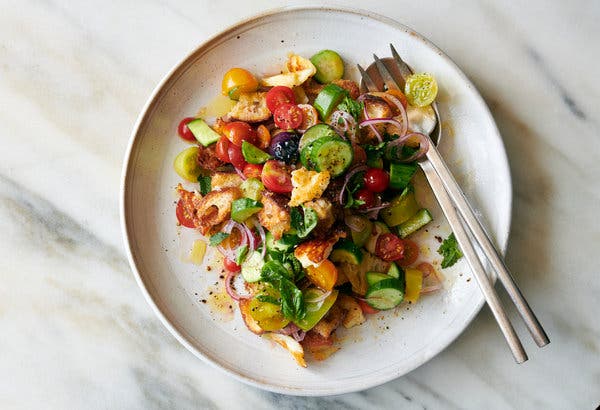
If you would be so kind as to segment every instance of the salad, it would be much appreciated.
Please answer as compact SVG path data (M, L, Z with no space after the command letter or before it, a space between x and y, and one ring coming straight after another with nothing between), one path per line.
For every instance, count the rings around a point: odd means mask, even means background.
M179 225L199 231L223 257L225 290L236 303L248 330L285 347L302 367L306 367L305 352L322 361L339 349L335 336L336 329L353 327L364 323L370 315L393 309L403 304L416 304L421 295L441 289L441 275L430 263L424 262L415 266L421 248L410 237L432 221L432 214L418 203L412 181L417 168L416 161L428 151L428 139L417 131L419 127L412 112L429 108L437 94L437 83L431 74L419 73L406 78L405 92L393 89L382 92L361 93L357 82L344 78L344 62L336 51L322 50L309 59L291 53L279 74L259 78L243 68L231 68L222 79L222 92L231 108L212 123L198 117L183 118L178 127L179 136L193 144L175 157L174 168L181 178L194 184L192 190L178 184L176 214ZM446 267L454 263L461 253L450 236L440 248Z

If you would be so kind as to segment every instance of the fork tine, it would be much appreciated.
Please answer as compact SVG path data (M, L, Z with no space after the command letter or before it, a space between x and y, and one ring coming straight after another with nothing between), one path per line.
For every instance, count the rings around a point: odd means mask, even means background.
M361 74L363 81L364 85L367 89L367 91L371 92L375 92L379 90L377 86L373 80L365 70L358 64L357 65L357 66Z
M403 80L407 78L408 76L412 74L412 70L411 69L402 59L392 44L390 44L390 48L395 62L403 78Z
M391 74L388 70L384 63L379 59L377 55L373 54L373 58L374 58L377 69L379 72L384 83L388 90L393 89L399 89L398 85Z

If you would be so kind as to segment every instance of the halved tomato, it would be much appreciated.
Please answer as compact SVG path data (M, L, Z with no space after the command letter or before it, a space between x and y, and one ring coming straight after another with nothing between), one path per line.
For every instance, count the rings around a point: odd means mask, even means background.
M276 193L287 193L291 192L293 188L291 178L291 170L285 163L274 160L269 160L264 165L261 176L262 182L267 189Z
M275 86L268 91L266 95L266 103L269 110L273 113L279 106L284 103L288 103L295 104L296 101L294 93L292 89L288 87L284 86Z
M404 245L403 240L399 238L395 235L391 233L384 233L377 238L376 251L376 255L385 261L395 261L403 258L404 252Z
M380 312L380 311L374 308L368 304L368 303L361 299L357 299L357 301L363 313L368 314L374 314Z
M271 140L271 136L270 132L266 126L265 125L262 125L258 126L257 131L256 146L261 149L265 150L269 147Z
M215 149L215 154L217 158L224 162L229 163L230 161L228 150L231 144L231 142L227 139L228 138L223 136L217 141Z
M338 276L338 272L336 266L330 261L327 259L316 266L308 266L306 270L307 276L308 278L313 284L326 291L331 291L335 285Z
M176 216L179 223L181 225L188 228L195 228L195 223L194 225L193 216L186 210L183 199L180 199L177 204L176 211Z
M262 173L263 168L263 164L253 164L247 163L243 169L243 174L248 178L260 178Z
M224 265L225 269L231 272L235 273L240 271L241 270L241 266L227 258L224 258Z
M402 259L397 260L397 262L400 266L405 267L412 265L416 261L418 257L420 252L419 247L413 240L404 239L404 251Z
M243 155L241 148L237 145L231 144L228 149L229 161L235 167L240 170L243 170L247 163Z
M247 141L255 145L256 139L256 133L248 123L240 121L234 121L227 124L223 126L223 133L233 144L237 146L241 146L243 141Z
M302 124L303 120L303 114L301 109L297 106L293 104L286 103L278 106L273 115L275 125L279 128L283 130L297 129Z
M318 123L318 114L316 110L312 105L308 104L300 104L296 106L302 111L302 123L297 128L301 130L305 130Z

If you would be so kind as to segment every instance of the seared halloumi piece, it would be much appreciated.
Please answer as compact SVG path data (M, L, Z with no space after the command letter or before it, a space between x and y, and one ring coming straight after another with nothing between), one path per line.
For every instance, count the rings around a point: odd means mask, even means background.
M214 172L211 178L211 190L219 190L225 188L235 187L238 188L242 182L241 177L237 173L229 172Z
M320 198L330 182L330 175L328 171L320 172L309 170L305 168L301 168L291 172L293 189L291 194L291 198L289 202L289 206L297 206L314 199Z
M228 118L247 122L259 122L264 121L271 117L271 113L266 104L266 92L256 92L252 93L241 93L237 103L227 115Z
M285 86L291 88L301 85L316 73L316 68L309 59L307 59L298 55L291 54L286 63L283 73L274 76L263 78L260 83L264 86L268 86L272 87L277 86Z
M304 242L297 246L294 252L294 256L297 258L304 268L308 268L310 265L316 267L329 257L332 251L333 247L339 239L346 236L346 232L340 231L339 232L335 232L327 239L315 239Z
M351 328L358 325L365 323L366 319L356 299L350 296L342 294L336 302L346 313L342 322L342 325L346 328Z
M288 231L291 227L291 222L290 209L287 205L287 198L269 191L264 191L261 200L263 207L258 213L259 223L273 234L274 238L277 240L281 238L284 232Z

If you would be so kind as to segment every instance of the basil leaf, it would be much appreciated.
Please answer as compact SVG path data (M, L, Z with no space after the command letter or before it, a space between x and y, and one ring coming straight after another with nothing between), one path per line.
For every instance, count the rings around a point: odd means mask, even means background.
M443 256L443 260L441 264L441 268L446 268L454 265L463 255L459 247L455 237L452 232L443 242L439 247L437 252Z
M205 176L199 175L198 180L200 187L200 191L202 195L206 195L210 192L212 188L211 183L211 177L209 176Z
M209 241L209 245L211 246L215 246L219 245L222 241L230 236L230 234L222 232L218 232L210 237Z
M294 283L288 280L282 280L279 287L281 298L282 313L287 318L291 320L298 320L303 319L306 315L306 308L302 292L294 284Z
M241 265L245 258L248 251L248 245L246 245L239 247L237 250L236 257L236 261L235 259L236 264Z
M272 296L268 295L259 295L255 298L261 302L271 303L272 304L276 305L280 305L280 300Z
M301 213L298 207L292 208L291 213L291 226L296 230L296 234L299 238L303 238L307 237L310 233L317 225L318 221L318 217L316 211L311 208L306 207L302 206L303 212L304 214Z

